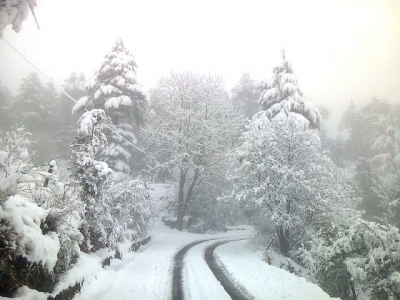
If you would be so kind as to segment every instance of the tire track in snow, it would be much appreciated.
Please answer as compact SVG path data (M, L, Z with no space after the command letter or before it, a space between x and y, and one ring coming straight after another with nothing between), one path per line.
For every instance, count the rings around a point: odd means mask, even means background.
M193 247L199 244L214 240L224 239L224 241L216 243L206 248L205 259L208 265L216 278L223 286L230 296L233 296L226 290L228 289L234 295L238 295L242 296L243 294L235 290L233 283L231 283L226 275L222 271L217 264L213 256L213 252L215 248L223 244L230 242L246 239L248 239L248 237L244 238L237 238L226 240L228 238L216 238L197 241L191 243L185 246L176 253L173 259L173 265L172 288L172 300L184 300L183 291L183 275L184 259L187 252ZM211 261L213 261L213 270L210 265L210 264L207 260L206 256L209 249L210 249ZM242 298L231 298L234 299L249 299L243 296ZM220 279L223 275L225 278L222 282ZM223 283L223 282L226 284L226 288Z
M183 300L182 277L183 279L183 261L185 256L189 249L198 244L212 240L213 239L208 239L206 240L196 241L189 244L185 246L175 254L173 261L173 266L172 289L172 300Z
M239 300L254 299L243 287L239 286L230 279L219 265L214 255L214 251L217 247L230 242L248 239L246 238L241 238L239 239L231 240L227 241L223 241L217 242L212 245L207 247L205 251L204 257L209 267L216 278L221 284L225 290L233 300Z

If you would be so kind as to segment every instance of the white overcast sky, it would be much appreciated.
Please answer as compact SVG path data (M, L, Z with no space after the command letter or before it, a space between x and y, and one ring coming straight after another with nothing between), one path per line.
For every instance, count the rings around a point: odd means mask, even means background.
M36 14L40 25L39 31L31 15L23 24L21 33L16 34L9 25L3 37L12 44L57 83L61 83L73 72L83 72L88 79L99 68L105 54L110 50L118 36L122 37L126 46L135 56L139 81L145 88L154 87L161 76L168 74L170 70L217 74L223 76L227 90L231 90L244 72L249 72L254 79L261 80L271 76L273 66L280 62L281 48L285 49L287 59L291 62L300 87L307 99L318 105L324 105L332 112L334 121L338 121L343 110L353 99L357 104L375 97L384 98L392 102L400 101L400 1L396 0L315 0L309 1L257 0L204 0L200 1L176 0L37 0ZM13 51L4 41L0 41L0 81L15 93L22 77L35 70Z

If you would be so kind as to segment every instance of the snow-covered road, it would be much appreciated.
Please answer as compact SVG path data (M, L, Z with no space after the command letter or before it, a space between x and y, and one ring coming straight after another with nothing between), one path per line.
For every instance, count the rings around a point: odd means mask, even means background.
M172 299L172 285L173 263L175 254L186 245L199 240L214 239L194 246L185 254L183 273L183 291L184 299L231 299L224 289L215 277L204 259L205 249L216 242L215 238L221 241L248 235L251 231L234 231L213 235L200 235L176 231L160 225L149 243L141 248L135 253L129 253L121 260L113 259L110 267L102 268L100 264L101 254L96 258L84 255L75 269L71 270L69 276L74 278L81 277L86 279L81 292L75 299L100 299L105 300L142 299ZM268 265L259 259L256 253L247 247L246 241L238 241L225 244L216 248L215 254L226 270L229 275L237 284L242 286L257 299L298 299L321 300L332 299L317 286L308 282L304 279L277 268Z
M190 299L212 299L218 294L222 297L218 299L231 299L230 295L236 292L234 286L230 284L229 279L225 278L225 282L220 280L222 276L214 276L217 274L223 275L219 268L215 263L211 269L210 264L214 263L213 258L213 250L215 246L219 246L221 243L225 243L237 240L237 238L233 239L213 240L202 242L198 242L190 246L190 248L184 246L183 250L187 250L186 256L177 260L175 255L175 264L178 264L179 270L177 269L179 276L174 276L173 289L173 300ZM244 297L240 297L237 299L247 299Z

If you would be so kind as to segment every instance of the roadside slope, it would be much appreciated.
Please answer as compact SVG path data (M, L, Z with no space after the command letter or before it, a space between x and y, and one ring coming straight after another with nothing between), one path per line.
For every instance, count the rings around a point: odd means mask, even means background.
M227 274L230 278L235 280L243 286L258 300L286 300L290 299L297 300L317 300L337 299L332 298L316 285L308 282L304 278L298 277L288 272L270 265L264 262L254 253L246 247L246 241L238 241L222 245L216 248L214 252L219 262L223 264Z

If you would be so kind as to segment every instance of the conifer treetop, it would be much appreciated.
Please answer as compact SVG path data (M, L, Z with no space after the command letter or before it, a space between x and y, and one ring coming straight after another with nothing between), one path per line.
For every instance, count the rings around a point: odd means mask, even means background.
M285 51L282 49L282 63L274 68L272 77L263 81L261 85L262 91L259 101L260 108L265 111L266 116L271 119L280 114L294 114L308 122L311 128L319 128L321 116L317 107L313 104L304 98L298 86L297 78L293 73L292 65L286 59Z

